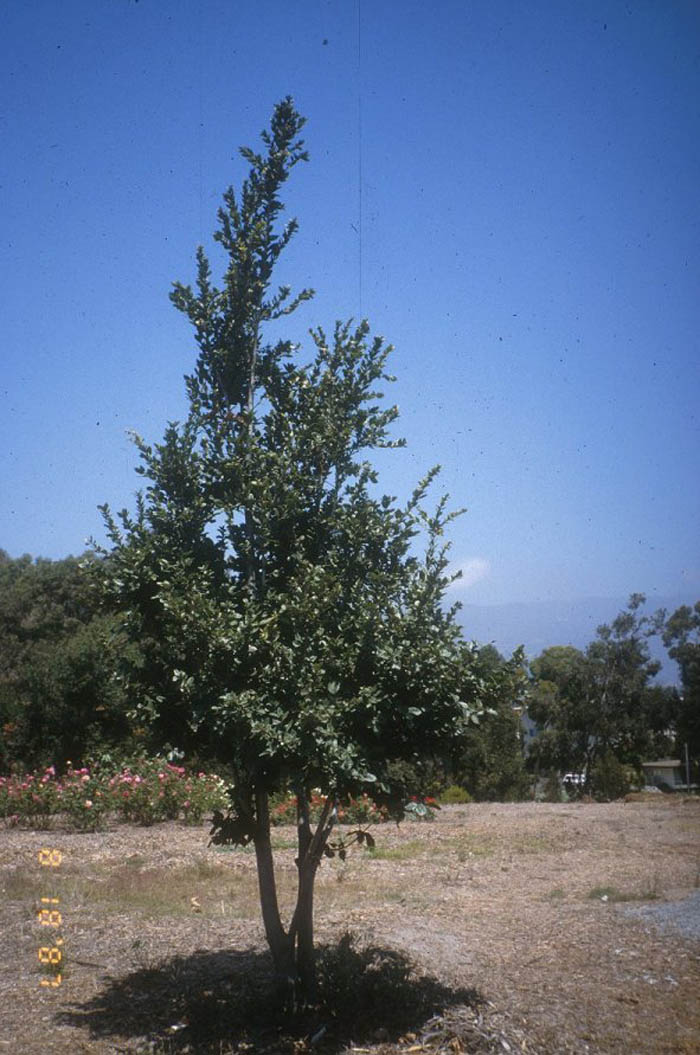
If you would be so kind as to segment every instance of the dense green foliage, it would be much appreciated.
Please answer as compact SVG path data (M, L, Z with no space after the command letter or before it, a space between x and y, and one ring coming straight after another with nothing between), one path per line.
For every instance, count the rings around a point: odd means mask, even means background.
M70 557L60 561L33 560L28 556L13 560L0 550L0 770L7 771L11 765L28 770L53 764L62 770L69 759L80 760L99 746L122 744L129 738L125 693L115 677L118 654L128 648L125 637L119 634L113 617L100 612L89 574L90 555L80 560Z
M461 748L452 755L451 778L477 801L518 801L528 796L531 781L526 769L524 760L520 714L528 686L524 656L520 649L508 661L490 644L477 649L474 659L474 669L481 681L481 696L487 710Z
M287 101L276 109L265 157L243 151L252 168L239 202L229 190L217 237L231 258L222 289L212 286L208 262L200 249L197 292L177 284L172 300L193 322L200 353L194 373L186 379L191 409L185 424L169 426L162 445L138 443L148 484L135 518L106 516L112 544L104 582L110 600L124 611L127 630L145 651L145 662L131 671L140 717L181 748L200 743L234 766L241 813L252 811L251 789L272 793L291 780L335 795L388 786L387 743L398 758L451 736L464 711L459 692L469 691L469 667L452 614L441 609L446 563L440 537L449 518L442 502L433 516L422 509L430 473L406 507L374 494L375 474L362 452L395 445L387 433L397 408L382 408L376 386L385 379L388 350L365 326L337 325L331 339L316 329L312 363L297 366L290 343L264 344L262 324L292 310L283 306L289 290L268 296L271 267L295 226L275 235L279 187L304 153L296 136L302 122ZM428 537L424 559L415 557L411 544L421 531Z
M598 799L604 801L613 801L624 796L630 789L630 776L629 771L618 759L612 750L608 749L605 753L599 756L591 771L590 786L593 795Z

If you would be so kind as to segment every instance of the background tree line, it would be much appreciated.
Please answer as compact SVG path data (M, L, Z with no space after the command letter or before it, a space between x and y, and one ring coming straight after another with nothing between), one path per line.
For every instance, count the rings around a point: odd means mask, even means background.
M5 774L13 767L24 771L55 763L62 770L69 759L77 763L87 755L117 744L126 746L132 733L126 716L128 699L117 677L119 656L135 651L120 631L115 616L104 611L95 592L91 569L94 559L90 553L80 560L71 556L61 560L32 559L28 554L14 560L0 549L0 766Z
M583 651L570 645L549 647L529 663L521 652L506 660L492 644L473 648L470 661L486 710L457 754L439 760L424 758L403 769L407 793L437 792L448 783L462 786L475 800L497 800L526 798L535 774L578 772L593 778L604 763L609 768L611 759L629 771L638 770L642 760L672 755L683 759L686 743L692 761L700 759L700 603L651 616L642 614L643 596L634 594L627 609L602 628ZM69 759L77 763L107 751L127 755L176 745L133 720L131 699L120 670L146 661L149 644L130 641L122 630L117 613L107 610L95 583L96 555L52 561L26 555L14 560L0 549L0 767L5 774L12 767L29 770L54 763L61 770ZM680 687L655 684L659 664L649 657L649 637L658 634L678 668ZM520 718L523 709L538 729L524 756ZM203 762L208 761L206 749L200 742L197 751Z
M545 649L531 664L532 681L528 702L528 714L539 730L530 747L530 764L536 771L581 773L587 790L597 785L622 790L630 775L638 774L642 761L671 755L683 760L686 750L695 764L700 756L700 601L693 608L683 605L670 615L661 609L653 615L643 615L644 594L632 594L627 608L608 625L599 626L595 639L582 651L567 645ZM649 639L660 635L669 655L678 664L680 688L654 683L660 664L650 658Z

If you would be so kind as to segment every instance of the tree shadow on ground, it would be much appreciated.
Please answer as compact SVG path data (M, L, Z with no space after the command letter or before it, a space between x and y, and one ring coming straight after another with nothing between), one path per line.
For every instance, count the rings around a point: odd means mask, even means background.
M475 990L449 988L434 978L418 973L409 959L395 950L377 946L356 947L351 935L345 935L336 945L319 948L318 993L314 1006L292 1017L284 1011L274 987L270 955L256 950L221 952L196 952L186 957L174 957L153 968L141 969L111 981L99 995L58 1015L62 1023L88 1030L92 1037L128 1037L134 1039L134 1051L224 1053L240 1051L281 1055L302 1052L307 1045L325 1055L344 1050L349 1043L391 1042L408 1032L418 1032L430 1017L458 1004L476 1008L484 1002Z

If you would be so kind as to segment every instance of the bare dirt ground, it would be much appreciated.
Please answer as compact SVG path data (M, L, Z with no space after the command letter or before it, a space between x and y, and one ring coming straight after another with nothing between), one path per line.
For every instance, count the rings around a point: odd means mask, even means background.
M1 830L0 1052L34 1053L239 1052L524 1052L562 1055L585 1053L700 1053L700 940L687 921L700 906L700 801L656 795L650 801L604 804L473 805L444 808L433 824L410 822L376 827L377 853L352 852L347 861L324 862L317 883L317 938L331 946L349 929L364 943L379 947L362 1000L376 1003L350 1026L334 1019L309 1023L291 1037L273 1023L264 986L269 970L256 900L254 857L248 852L207 848L207 827L188 828L172 823L147 829L119 826L98 834ZM293 829L276 829L282 904L289 908L294 893ZM61 940L60 984L51 986L37 951ZM392 990L406 956L415 967L411 982ZM59 926L41 925L36 915L43 908L61 913ZM60 850L60 864L39 865L40 850ZM429 1003L453 1007L433 1018L425 1010ZM653 912L673 904L663 929ZM405 1010L392 1017L392 991ZM239 1018L227 1018L224 1009L237 1003Z

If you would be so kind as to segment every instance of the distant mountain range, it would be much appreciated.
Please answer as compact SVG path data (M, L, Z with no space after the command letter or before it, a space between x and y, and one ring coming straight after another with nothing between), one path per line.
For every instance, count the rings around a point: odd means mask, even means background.
M464 604L458 616L466 638L482 644L493 643L504 655L509 656L515 648L522 644L528 657L533 659L546 648L556 645L572 645L582 650L595 637L597 627L604 623L609 624L626 607L628 598L587 598L567 601L545 601L490 605ZM662 643L657 637L650 640L650 653L663 664L656 681L661 684L678 684L678 673L676 664L668 658ZM648 600L644 610L649 613L664 607L670 614L683 604L693 605L697 598L690 599L682 596L656 597Z

